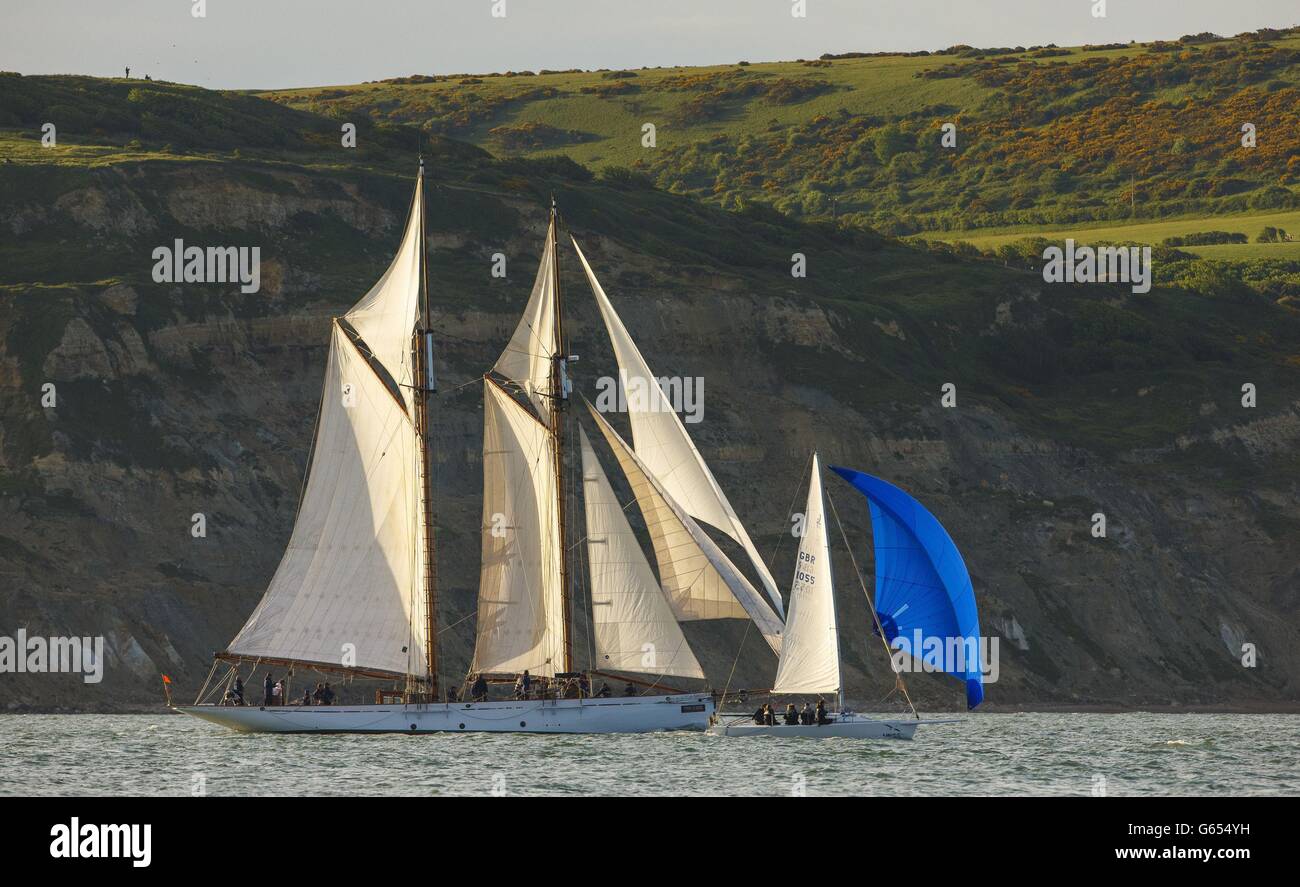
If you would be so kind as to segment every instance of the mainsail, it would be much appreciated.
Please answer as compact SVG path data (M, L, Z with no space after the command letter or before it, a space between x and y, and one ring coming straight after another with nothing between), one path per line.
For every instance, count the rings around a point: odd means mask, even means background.
M550 430L496 382L487 377L484 383L483 502L482 551L476 644L472 672L519 673L528 669L532 675L551 676L564 669L562 660L565 613L563 601L558 500L552 436Z
M771 648L780 654L782 623L760 595L695 521L669 494L636 454L589 402L588 408L617 458L631 486L648 528L659 569L663 590L676 618L681 621L721 618L751 618Z
M338 668L426 677L424 600L421 594L425 566L419 475L420 448L408 393L412 377L411 347L419 312L423 209L421 172L402 244L386 274L354 308L333 324L322 399L308 478L289 545L261 602L225 652L229 656L311 663Z
M584 431L580 430L588 556L590 565L591 597L596 666L603 669L695 678L705 677L654 575Z
M780 658L773 692L810 694L839 692L842 688L832 574L819 460L814 453L804 520L804 532L800 543Z
M748 555L777 614L783 615L782 602L771 573L673 408L658 379L654 376L612 305L575 239L573 245L581 261L608 331L619 367L630 419L635 452L651 475L658 479L669 496L691 516L718 528L740 544ZM629 381L636 385L636 391L627 390Z

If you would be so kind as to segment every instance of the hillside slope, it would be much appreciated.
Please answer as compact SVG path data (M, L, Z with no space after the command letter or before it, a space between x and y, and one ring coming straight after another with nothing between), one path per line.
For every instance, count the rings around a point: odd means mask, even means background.
M1229 40L1206 34L1144 44L1073 47L952 48L934 53L825 56L816 60L692 68L408 78L351 86L289 90L264 94L277 102L346 119L413 124L477 144L500 155L560 153L592 167L623 166L646 172L662 187L732 207L757 199L798 217L846 217L894 233L1266 210L1300 207L1300 28L1251 32ZM1256 148L1240 145L1245 122L1256 127ZM941 145L941 126L954 124L955 145ZM643 143L643 125L656 126L656 146Z
M916 248L853 226L800 222L758 205L733 213L616 172L599 178L568 160L497 159L445 139L430 146L429 233L443 388L438 407L440 573L446 666L455 677L468 661L478 562L481 406L475 380L497 356L528 293L552 193L656 371L705 378L705 421L691 432L784 586L792 570L786 503L797 501L809 452L878 473L918 494L948 526L970 564L988 633L1005 638L992 703L1267 704L1300 700L1300 641L1296 627L1300 534L1300 320L1279 303L1160 288L1141 298L1117 287L1049 287L1022 270ZM379 129L359 155L331 146L338 123L256 99L157 84L193 103L161 103L148 119L155 132L67 127L57 149L41 149L30 125L0 131L0 276L0 634L107 634L110 672L99 688L61 677L3 675L0 706L104 708L153 702L162 670L188 695L258 600L288 538L318 402L329 319L359 297L387 264L410 196L413 132ZM228 284L154 284L151 249L179 237L191 243L261 246L264 288L247 296ZM861 631L849 650L852 698L878 701L893 683L866 634L867 615L847 562L838 563L843 620ZM571 259L563 267L584 391L614 367L595 311ZM119 82L21 77L23 91L72 95L89 108L123 90ZM691 627L711 637L705 668L722 684L743 630ZM772 658L746 646L734 684L765 687ZM860 555L868 540L864 507L831 487ZM220 145L181 137L196 112L224 119ZM261 149L252 132L274 121L319 140L291 138ZM954 705L952 684L917 680L923 703ZM509 257L508 279L489 277L492 252ZM1242 642L1259 646L1258 668L1240 667ZM1091 515L1108 514L1109 538L1090 537ZM957 385L958 408L939 407L940 385ZM808 256L809 277L791 278L791 253ZM1242 383L1258 386L1259 407L1241 407ZM191 515L207 515L207 538L190 536ZM57 407L41 407L44 383L56 384ZM221 117L232 101L248 116Z

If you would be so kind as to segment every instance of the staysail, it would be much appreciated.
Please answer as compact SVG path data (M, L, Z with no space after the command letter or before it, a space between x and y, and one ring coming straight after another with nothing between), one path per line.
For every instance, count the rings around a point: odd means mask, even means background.
M482 551L476 644L472 672L519 673L525 670L536 676L551 676L562 670L564 617L559 542L559 518L552 438L549 429L496 382L486 378L484 407Z
M596 667L603 669L696 678L705 676L670 608L587 437L580 429L588 558L590 566L592 612Z
M960 552L943 526L921 503L897 487L878 478L851 469L830 467L869 500L875 556L875 608L887 642L892 646L904 645L914 658L965 681L968 708L974 708L983 700L979 623L972 583Z
M695 521L667 492L635 453L589 402L588 408L617 458L631 486L648 528L659 569L663 589L677 621L723 618L751 618L771 648L779 654L781 647L782 623L760 595Z
M799 546L780 658L772 692L813 694L839 692L842 687L833 585L819 458L814 453L804 520L804 532Z
M424 217L421 172L400 249L384 276L349 312L333 324L320 409L308 477L289 544L261 602L226 650L228 656L285 660L356 670L427 677L423 588L424 555L418 478L419 442L411 417L412 341L420 305L420 235Z
M740 544L747 553L778 616L783 615L783 606L772 575L725 495L686 431L658 379L654 376L612 305L575 239L574 245L596 299L615 352L631 425L635 452L650 474L657 478L668 495L690 515L719 529Z

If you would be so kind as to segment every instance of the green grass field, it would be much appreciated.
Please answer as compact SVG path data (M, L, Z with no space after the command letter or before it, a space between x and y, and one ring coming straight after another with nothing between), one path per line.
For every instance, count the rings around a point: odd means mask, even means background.
M605 79L602 72L559 73L517 77L483 77L480 83L462 84L460 78L434 83L408 84L368 84L259 93L305 110L361 111L382 108L389 118L418 125L428 119L445 99L473 92L479 105L501 104L489 119L461 129L456 136L492 149L491 128L531 121L595 136L593 140L557 148L579 163L596 168L612 165L629 166L645 158L641 126L648 121L656 125L658 149L720 136L741 137L761 134L773 123L791 125L822 115L846 113L889 117L905 115L927 106L974 108L992 92L970 81L919 80L913 75L938 63L934 57L893 57L837 60L826 67L811 67L798 62L756 63L739 70L736 65L634 70L635 77L620 81ZM718 120L693 123L676 122L682 107L695 93L671 88L670 78L713 76L744 69L752 77L825 80L832 90L800 102L776 106L758 100L741 103ZM582 91L619 82L634 84L636 92L605 98ZM557 153L556 145L510 152L527 156ZM538 89L555 89L555 97L517 98Z
M1244 244L1224 244L1205 246L1186 246L1179 249L1208 258L1241 260L1257 258L1300 259L1300 240L1287 243L1254 243L1256 236L1267 226L1281 228L1300 238L1300 210L1274 213L1253 213L1182 218L1129 224L1095 223L1059 227L1027 226L980 229L922 235L923 239L950 242L966 241L985 251L1029 237L1045 237L1052 240L1073 238L1077 241L1132 241L1156 245L1169 237L1207 231L1221 231L1246 234L1251 242Z

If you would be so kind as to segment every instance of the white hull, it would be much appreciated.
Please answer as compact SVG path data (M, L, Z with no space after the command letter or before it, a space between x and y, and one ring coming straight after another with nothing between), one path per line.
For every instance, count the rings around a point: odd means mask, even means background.
M670 696L504 701L465 703L257 707L204 705L175 706L176 710L241 732L260 733L394 733L417 734L441 732L586 733L638 733L677 730L705 730L716 707L710 694L680 694Z
M713 735L830 738L835 737L869 739L912 739L919 726L958 722L949 720L920 721L916 720L875 720L849 713L826 725L783 725L765 726L743 721L716 724L709 727L707 732Z

